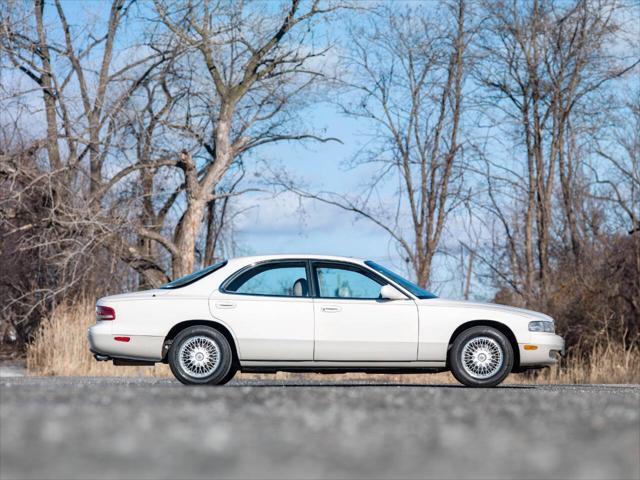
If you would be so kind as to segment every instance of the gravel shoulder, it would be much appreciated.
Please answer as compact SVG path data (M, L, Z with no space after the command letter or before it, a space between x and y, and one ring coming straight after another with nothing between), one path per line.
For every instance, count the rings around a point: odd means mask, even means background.
M233 382L224 387L188 388L172 380L117 378L0 378L0 479L127 478L135 479L202 478L544 478L640 479L640 386L509 386L493 389L471 389L448 385L407 385L355 383Z

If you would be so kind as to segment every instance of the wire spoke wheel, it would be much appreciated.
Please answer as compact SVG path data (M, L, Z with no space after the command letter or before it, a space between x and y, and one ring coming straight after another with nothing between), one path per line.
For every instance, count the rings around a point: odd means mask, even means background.
M491 377L497 373L502 367L504 360L504 354L502 348L498 342L492 338L483 336L473 338L466 343L462 349L461 354L462 365L466 373L472 377L478 379L486 379Z
M207 377L213 373L219 365L220 349L218 345L213 339L203 335L199 335L187 339L182 345L178 353L179 362L182 369L189 375L195 378L202 378Z

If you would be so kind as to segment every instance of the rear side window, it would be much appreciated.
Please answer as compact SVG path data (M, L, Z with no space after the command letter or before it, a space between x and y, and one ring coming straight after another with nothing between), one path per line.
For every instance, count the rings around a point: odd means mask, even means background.
M256 266L242 273L231 281L223 290L229 293L233 293L249 295L278 296L295 297L309 297L309 291L306 270L306 266L304 262L287 262L285 263L273 263Z
M179 278L161 286L158 288L165 289L174 289L186 286L193 283L218 270L223 267L227 264L227 260L223 260L225 261L218 262L210 266L203 269L190 274Z

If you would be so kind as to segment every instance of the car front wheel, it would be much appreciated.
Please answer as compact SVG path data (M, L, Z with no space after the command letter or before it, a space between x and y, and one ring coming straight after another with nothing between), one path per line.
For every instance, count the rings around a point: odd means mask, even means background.
M233 367L233 352L225 336L216 329L205 326L193 326L181 331L175 338L168 353L168 361L173 374L181 382L185 384L198 385L206 384L215 385L226 383L230 379L229 375Z
M486 326L476 326L464 331L456 337L449 354L449 362L451 370L455 378L464 385L472 387L492 387L498 385L506 378L513 368L514 358L513 349L509 341L503 333L494 328Z

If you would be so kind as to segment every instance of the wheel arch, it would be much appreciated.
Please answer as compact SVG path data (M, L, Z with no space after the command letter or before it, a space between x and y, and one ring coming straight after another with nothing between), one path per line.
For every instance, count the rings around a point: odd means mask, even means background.
M458 335L470 328L478 326L486 326L495 328L505 335L509 341L512 347L514 355L514 369L519 368L520 362L519 347L514 333L508 326L503 323L493 320L478 319L466 322L457 327L450 337L447 349L447 354L446 363L449 368L449 353Z
M210 320L193 319L195 320L188 320L177 323L171 328L165 337L163 344L163 350L162 359L164 363L166 360L167 354L172 341L180 332L187 328L194 326L206 326L214 328L222 333L228 341L233 353L233 359L234 363L239 364L239 352L235 338L227 326L219 322Z

